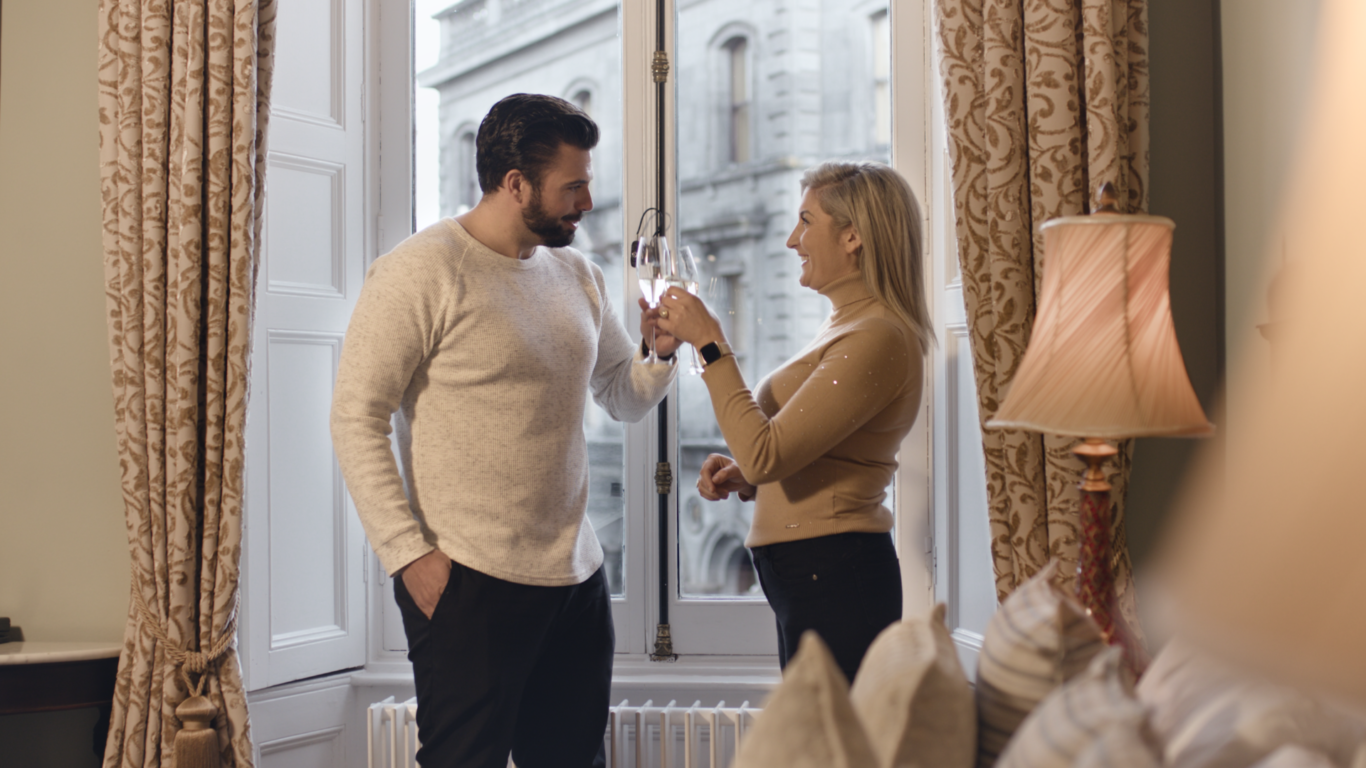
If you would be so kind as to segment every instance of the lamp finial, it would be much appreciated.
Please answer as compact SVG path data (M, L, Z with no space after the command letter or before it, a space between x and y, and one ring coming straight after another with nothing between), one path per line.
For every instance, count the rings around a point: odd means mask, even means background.
M1118 205L1119 197L1112 182L1106 181L1101 185L1096 194L1096 205L1092 211L1093 214L1100 213L1119 213Z

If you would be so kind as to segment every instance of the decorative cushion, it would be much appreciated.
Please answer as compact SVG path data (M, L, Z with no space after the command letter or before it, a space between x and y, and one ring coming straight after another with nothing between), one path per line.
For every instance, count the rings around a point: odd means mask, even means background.
M904 620L887 627L874 641L861 663L849 696L870 738L879 766L886 768L971 768L976 750L976 714L972 691L961 665L954 642L944 622L946 607L940 602L928 617Z
M1086 671L1054 692L1028 717L1009 744L998 764L1002 768L1071 768L1085 752L1095 749L1086 758L1101 766L1155 766L1159 764L1151 737L1146 734L1146 715L1126 679L1121 649L1111 646L1096 657ZM1110 754L1112 749L1123 749L1123 754Z
M1244 768L1272 756L1281 747L1294 744L1325 756L1332 765L1348 768L1366 743L1366 723L1312 694L1267 682L1226 664L1179 639L1168 642L1138 685L1138 698L1151 710L1151 724L1163 748L1164 764L1174 768ZM1293 756L1278 759L1301 759Z
M1120 722L1106 726L1092 743L1082 750L1074 764L1074 768L1160 768L1160 750L1147 726L1137 730L1126 723Z
M803 635L796 655L790 660L780 684L769 697L741 744L733 768L874 768L877 764L867 735L849 699L847 679L816 632L808 631Z
M1098 627L1083 607L1054 584L1059 565L1053 560L1049 565L1014 591L992 618L987 628L978 664L975 694L978 717L978 767L990 768L1024 719L1049 693L1085 669L1091 660L1105 647Z
M1286 745L1279 748L1266 758L1255 764L1254 768L1338 768L1330 759L1321 753L1304 748L1297 745Z

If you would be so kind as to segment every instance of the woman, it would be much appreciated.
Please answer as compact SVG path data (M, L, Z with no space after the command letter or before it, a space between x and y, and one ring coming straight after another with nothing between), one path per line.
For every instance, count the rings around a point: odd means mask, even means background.
M920 211L908 184L891 168L872 163L826 163L805 173L799 220L787 242L801 260L800 284L829 298L834 310L811 344L749 391L717 319L698 298L672 288L662 299L656 322L661 330L698 347L707 364L703 375L721 431L734 458L712 453L702 466L698 487L705 499L720 500L734 493L757 502L747 540L763 590L777 618L780 663L785 667L805 630L817 630L851 681L866 650L880 631L901 617L900 569L891 538L893 515L882 503L897 466L896 455L920 408L924 348L932 339L921 275Z

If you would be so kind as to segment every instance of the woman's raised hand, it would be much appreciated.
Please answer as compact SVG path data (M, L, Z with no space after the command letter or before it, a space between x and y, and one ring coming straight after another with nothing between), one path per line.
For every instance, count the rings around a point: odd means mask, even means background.
M697 487L704 498L713 501L728 499L731 492L739 494L742 501L748 501L756 495L757 488L745 480L738 465L732 457L714 453L707 456L701 467Z
M659 301L659 313L656 321L658 328L678 339L699 348L709 343L726 341L720 322L701 299L678 287L669 287Z

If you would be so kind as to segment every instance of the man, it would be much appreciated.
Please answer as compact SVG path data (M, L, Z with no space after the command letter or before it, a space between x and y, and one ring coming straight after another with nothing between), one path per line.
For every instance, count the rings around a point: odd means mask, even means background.
M646 364L613 311L600 269L569 246L582 214L592 208L590 151L598 141L597 125L575 106L554 97L520 94L499 101L480 124L475 161L483 197L473 210L415 233L372 266L353 315L341 358L330 419L336 454L372 546L394 581L415 673L422 766L505 768L509 751L520 768L603 765L602 741L609 703L614 634L601 548L585 516L588 470L582 422L587 393L616 419L639 420L663 397L675 373L672 364ZM388 436L395 411L403 473L398 471ZM658 353L671 356L679 342L660 333ZM654 312L644 312L641 333L653 329Z

